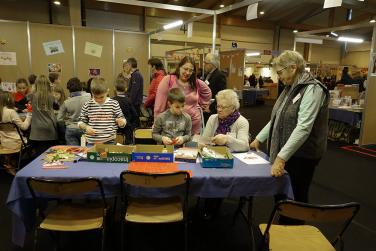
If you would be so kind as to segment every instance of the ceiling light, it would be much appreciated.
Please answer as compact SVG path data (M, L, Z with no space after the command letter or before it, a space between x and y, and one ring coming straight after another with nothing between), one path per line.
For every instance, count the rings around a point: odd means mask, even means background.
M222 8L225 7L225 6L226 5L222 4L218 7Z
M338 41L350 42L355 43L361 43L365 40L359 38L345 37L338 37Z
M53 3L56 5L61 5L61 2L59 1L54 1Z
M260 54L260 52L249 52L251 53L246 53L246 56L259 56Z
M334 32L330 32L330 34L336 37L338 37L338 34Z
M173 28L179 26L183 24L183 22L184 21L181 20L177 21L164 25L163 28L165 30Z
M299 31L297 30L293 30L293 33L297 33Z
M368 22L371 23L375 23L376 21L375 19L372 19Z
M329 33L328 35L327 33L326 37L330 37Z
M260 15L264 15L266 13L264 11L260 11L259 13Z

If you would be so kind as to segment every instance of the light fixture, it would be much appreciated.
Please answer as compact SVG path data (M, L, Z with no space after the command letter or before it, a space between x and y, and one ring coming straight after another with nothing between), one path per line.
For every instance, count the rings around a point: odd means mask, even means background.
M250 52L245 54L247 55L245 56L250 56L248 57L255 56L259 56L260 54L260 52Z
M163 28L165 30L173 28L179 26L183 24L183 22L184 21L181 20L177 21L164 25Z
M264 11L260 11L259 13L260 15L264 15L266 13Z
M326 37L330 37L329 33L328 35L327 33Z
M295 29L294 31L293 29L293 33L297 33L299 31Z
M61 5L61 2L59 1L55 1L53 2L55 5L59 5L57 6Z
M336 37L338 37L338 34L332 31L331 33L330 31L330 34Z
M336 40L341 41L347 42L358 43L363 43L364 40L359 38L345 37L338 37L338 39Z
M375 23L376 21L373 17L369 22L370 23Z
M222 4L218 7L222 8L225 7L225 6L226 5Z

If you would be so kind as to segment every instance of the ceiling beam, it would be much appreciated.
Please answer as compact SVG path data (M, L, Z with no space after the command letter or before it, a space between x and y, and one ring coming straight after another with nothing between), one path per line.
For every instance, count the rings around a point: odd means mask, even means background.
M334 31L340 31L356 29L361 28L367 27L371 27L374 25L367 22L358 24L351 25L347 25L343 26L326 28L322 29L313 30L302 32L300 32L296 33L296 36L305 35L313 35L319 33L324 33Z

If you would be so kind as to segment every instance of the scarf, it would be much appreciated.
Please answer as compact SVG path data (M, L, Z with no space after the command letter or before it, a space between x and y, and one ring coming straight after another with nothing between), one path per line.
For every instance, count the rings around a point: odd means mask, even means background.
M234 112L225 118L223 119L218 119L219 123L219 124L216 130L215 135L220 134L227 134L227 132L230 132L230 127L240 116L240 114L238 110L235 110Z

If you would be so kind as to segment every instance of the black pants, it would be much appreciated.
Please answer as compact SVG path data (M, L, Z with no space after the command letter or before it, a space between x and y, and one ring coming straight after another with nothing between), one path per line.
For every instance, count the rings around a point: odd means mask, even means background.
M292 157L285 163L285 169L289 174L293 191L295 201L303 202L308 203L309 188L312 181L313 176L315 168L319 164L320 159L311 159L296 157ZM293 221L290 219L286 219L286 217L281 217L279 222L282 224L298 224L302 223L298 221ZM278 202L280 200L286 199L286 195L275 195L275 202Z

